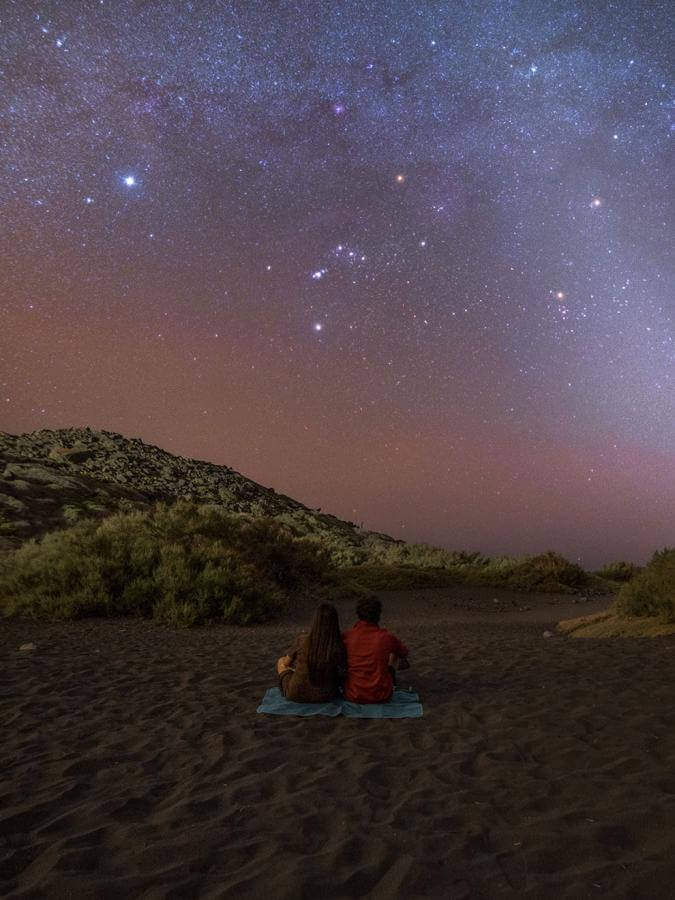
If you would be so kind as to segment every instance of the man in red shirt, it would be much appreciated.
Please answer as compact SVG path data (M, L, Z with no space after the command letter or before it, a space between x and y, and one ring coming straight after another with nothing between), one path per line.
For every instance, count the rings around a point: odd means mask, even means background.
M381 611L381 602L375 598L358 601L356 609L358 620L354 627L342 633L347 652L347 673L344 691L345 698L350 701L360 703L378 703L387 701L391 698L394 687L393 670L398 660L405 661L407 669L408 650L396 636L379 626Z

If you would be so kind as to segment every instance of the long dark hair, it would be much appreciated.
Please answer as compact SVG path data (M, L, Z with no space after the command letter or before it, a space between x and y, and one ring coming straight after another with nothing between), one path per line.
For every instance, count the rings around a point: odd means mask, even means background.
M309 676L312 682L319 684L323 679L338 675L338 670L345 668L346 658L346 651L341 636L337 609L332 604L322 603L316 609L309 634L306 641L305 648Z

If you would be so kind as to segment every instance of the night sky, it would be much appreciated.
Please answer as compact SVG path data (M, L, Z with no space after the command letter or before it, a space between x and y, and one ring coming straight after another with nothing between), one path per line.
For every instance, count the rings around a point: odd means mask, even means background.
M675 407L673 319L673 17L670 3L645 0L446 0L442 2L257 2L130 2L126 0L0 1L0 430L12 432L83 425L139 437L175 453L222 463L305 503L402 538L492 554L556 550L591 567L620 557L642 563L656 549L675 542Z

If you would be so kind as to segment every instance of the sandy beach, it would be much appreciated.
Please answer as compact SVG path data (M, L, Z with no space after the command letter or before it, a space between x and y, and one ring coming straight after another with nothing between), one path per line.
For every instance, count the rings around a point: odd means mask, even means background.
M178 631L135 620L46 623L3 621L0 632L0 895L13 898L218 897L333 898L666 897L675 878L675 714L671 700L675 671L675 638L590 640L544 635L559 619L601 609L607 600L575 605L568 599L460 589L383 594L383 620L411 649L412 669L400 674L400 684L420 691L425 717L413 720L293 719L256 714L264 690L275 684L273 661L311 616L308 607L272 626L250 629L227 627ZM353 623L352 603L339 607L344 628Z

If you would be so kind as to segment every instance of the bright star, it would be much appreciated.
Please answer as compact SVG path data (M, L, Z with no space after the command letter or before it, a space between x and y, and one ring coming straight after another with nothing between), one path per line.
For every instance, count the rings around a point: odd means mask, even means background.
M565 292L564 292L560 290L555 293L555 295L556 299L560 301L564 300L566 296Z
M317 332L319 332L323 330L323 324L321 323L316 323L313 325L313 329Z
M401 173L398 173L395 178L395 179L398 184L402 184L405 182L406 178L405 174Z
M84 199L85 204L89 205L93 204L94 200L94 198L90 196L86 196Z
M136 185L136 180L134 176L132 175L126 175L123 180L126 186L131 187Z
M603 202L601 198L599 197L594 197L591 202L590 204L591 208L598 208L602 206Z
M328 271L324 268L313 271L311 276L313 280L321 280Z

